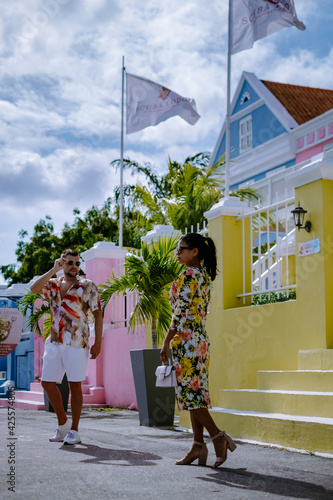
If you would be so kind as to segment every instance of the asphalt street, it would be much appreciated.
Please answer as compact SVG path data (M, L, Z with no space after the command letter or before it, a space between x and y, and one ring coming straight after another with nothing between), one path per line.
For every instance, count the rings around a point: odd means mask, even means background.
M175 429L157 428L139 426L138 412L118 409L104 410L84 409L79 428L82 444L71 446L48 441L57 425L55 415L49 412L0 408L1 441L0 474L1 499L86 499L180 500L187 499L257 499L284 499L333 500L333 459L298 453L236 441L238 446L234 453L230 453L224 465L216 470L212 468L215 456L212 443L207 439L209 451L207 466L176 466L174 461L184 457L191 446L192 438L191 433Z

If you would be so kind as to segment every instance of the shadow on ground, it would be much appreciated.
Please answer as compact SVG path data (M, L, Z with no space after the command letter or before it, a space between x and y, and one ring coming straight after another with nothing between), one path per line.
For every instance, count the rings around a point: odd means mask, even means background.
M332 500L333 496L333 490L329 490L319 485L304 481L281 477L250 472L245 469L229 469L220 468L217 472L205 477L197 477L203 481L240 489L245 490L259 491L291 498L298 498L312 500Z
M84 444L82 443L78 445L63 445L60 449L67 452L83 455L86 455L91 458L87 458L80 461L83 463L126 466L151 466L156 465L155 460L161 460L161 457L158 455L131 450L124 450L105 448L96 445Z

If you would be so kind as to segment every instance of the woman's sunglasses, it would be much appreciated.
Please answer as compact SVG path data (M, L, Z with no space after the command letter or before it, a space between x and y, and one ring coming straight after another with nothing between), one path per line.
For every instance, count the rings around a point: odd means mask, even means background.
M186 249L191 250L193 249L193 247L183 246L179 245L178 247L177 245L176 251L177 253L181 253L182 251Z

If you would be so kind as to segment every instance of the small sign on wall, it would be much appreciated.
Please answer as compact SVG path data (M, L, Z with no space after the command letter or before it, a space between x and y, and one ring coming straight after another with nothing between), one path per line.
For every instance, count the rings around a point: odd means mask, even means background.
M15 308L0 308L0 357L4 357L11 353L15 349L19 342L21 338L22 334L22 316L19 310Z
M298 247L299 255L300 257L317 253L321 252L320 251L320 239L318 238L306 242L300 243L299 243Z

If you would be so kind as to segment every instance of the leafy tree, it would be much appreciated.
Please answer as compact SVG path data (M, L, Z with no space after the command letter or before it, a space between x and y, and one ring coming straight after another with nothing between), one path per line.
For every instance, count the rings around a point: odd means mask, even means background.
M90 248L98 241L111 240L115 241L118 230L118 223L116 219L112 217L112 206L111 199L107 199L100 210L95 206L91 207L82 217L80 211L75 208L73 212L76 216L72 225L66 223L60 234L56 235L51 217L47 215L44 220L43 218L35 225L33 234L29 241L25 241L27 236L27 232L23 230L20 231L16 251L17 261L21 266L17 269L16 264L4 265L0 266L0 270L6 280L8 280L12 283L24 283L29 281L36 275L41 275L51 268L55 260L65 248L73 248L80 252Z
M59 256L61 244L61 240L58 236L54 234L54 228L51 217L46 216L45 219L41 219L34 228L34 233L29 242L24 241L27 235L26 231L20 231L16 250L17 260L21 265L16 272L16 265L4 265L0 266L1 272L6 280L9 279L11 283L23 283L27 282L34 276L38 274L42 274L52 267L55 259Z
M152 347L157 348L157 343L162 340L166 329L170 326L171 318L171 307L169 301L169 289L172 282L177 276L182 268L173 255L178 241L178 237L172 238L160 238L157 244L149 246L141 241L141 257L130 253L125 257L124 274L118 277L113 274L106 284L100 286L101 301L104 309L114 294L120 296L132 291L136 291L138 295L138 300L131 314L129 321L129 329L134 330L137 326L151 322Z

